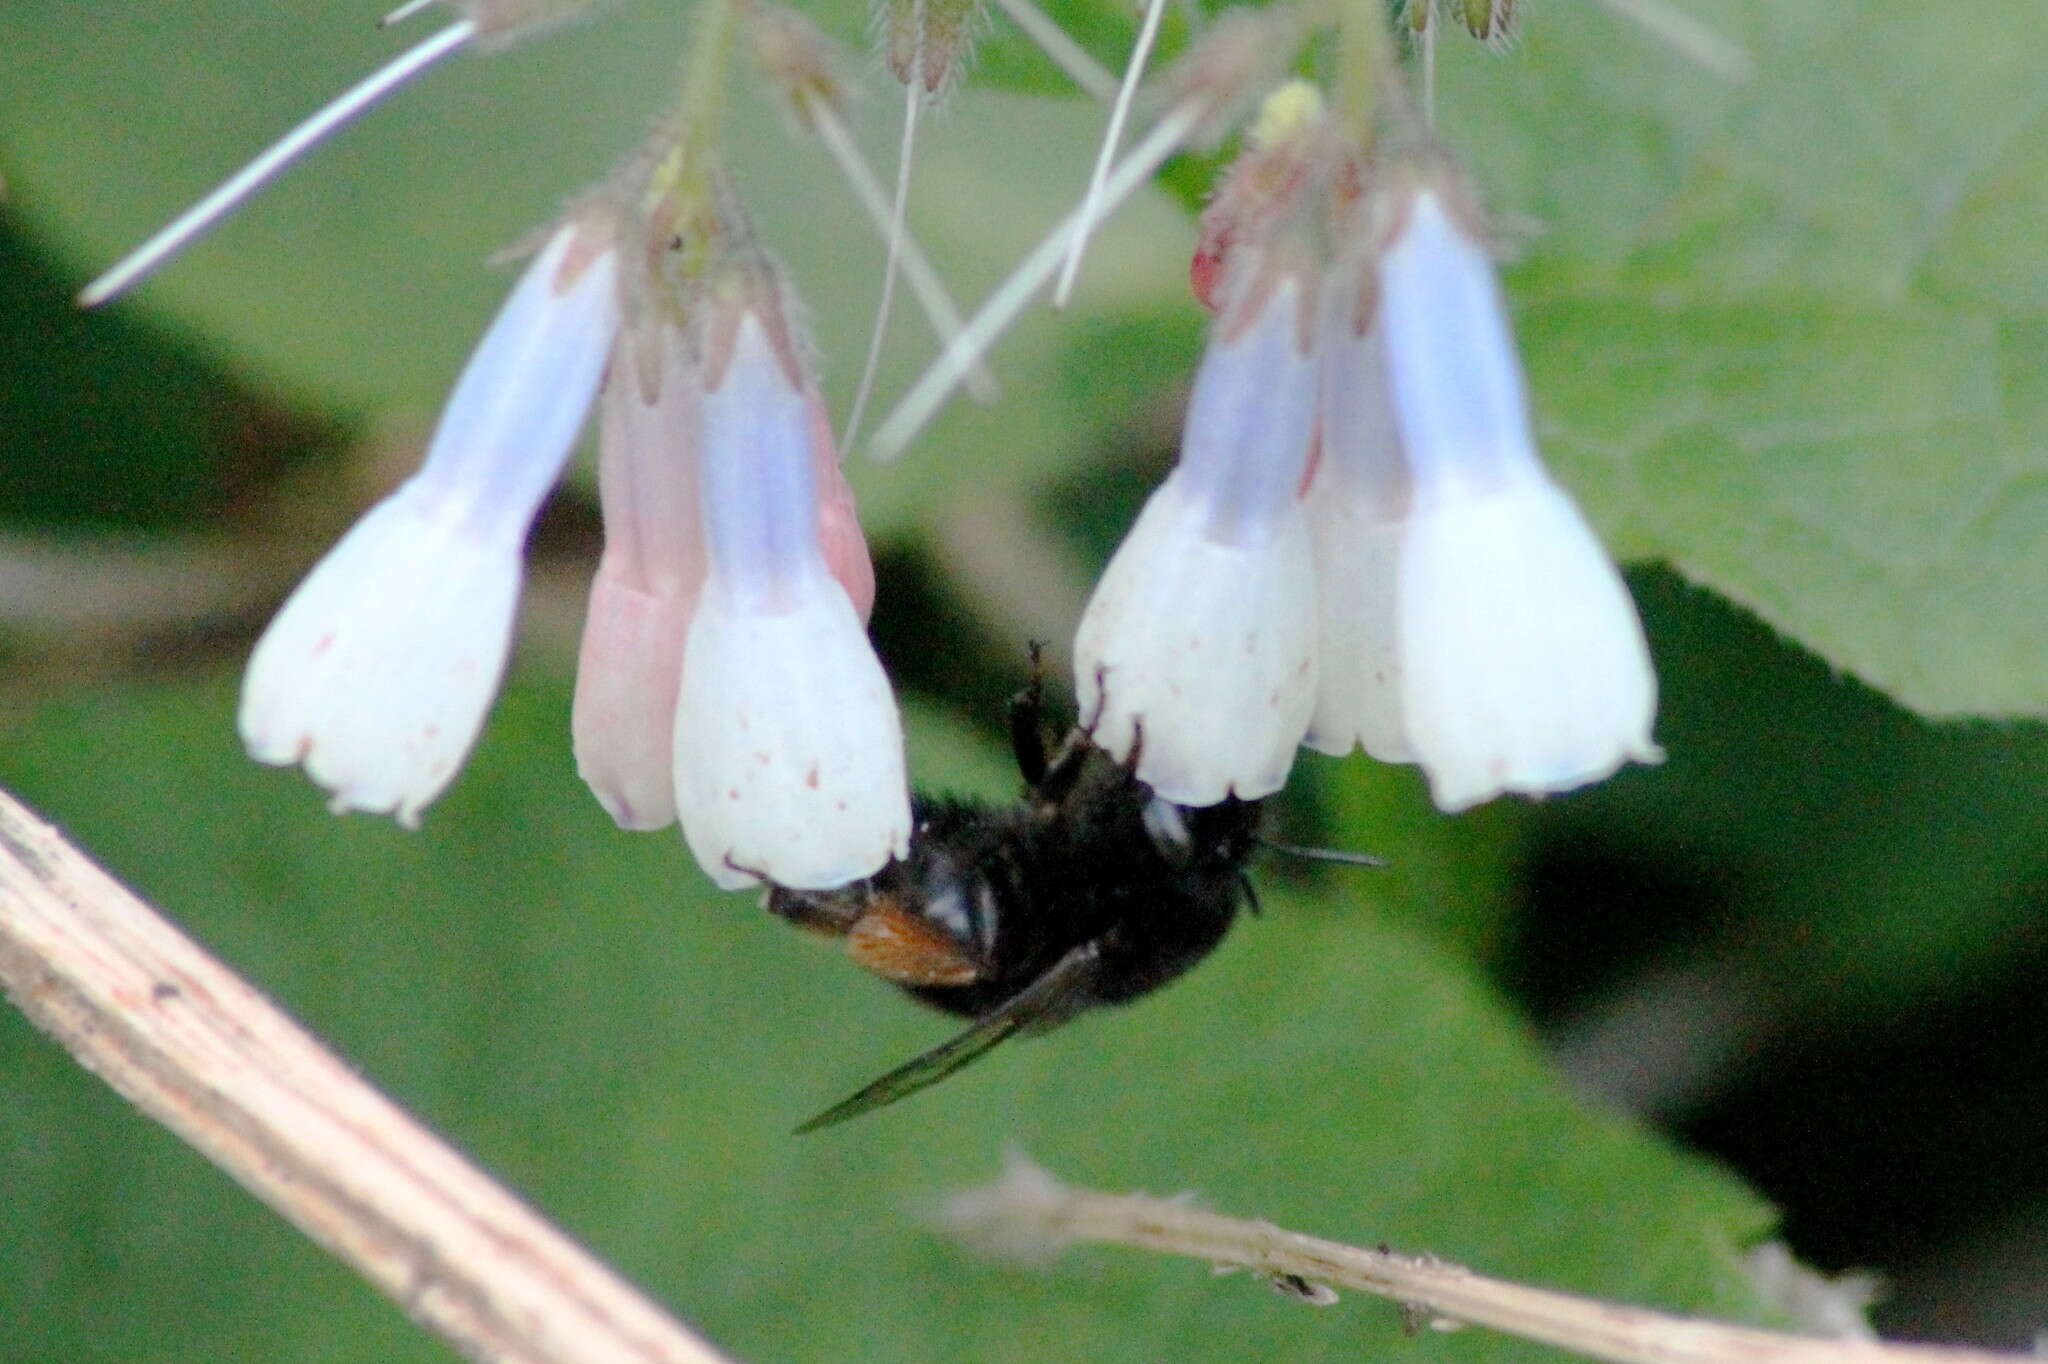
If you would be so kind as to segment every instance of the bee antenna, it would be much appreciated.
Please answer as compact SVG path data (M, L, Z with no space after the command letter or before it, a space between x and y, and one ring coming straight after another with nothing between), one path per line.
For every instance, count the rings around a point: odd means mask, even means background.
M1375 868L1382 868L1388 865L1385 859L1369 854L1345 850L1291 844L1259 835L1256 840L1262 847L1275 852L1305 860Z

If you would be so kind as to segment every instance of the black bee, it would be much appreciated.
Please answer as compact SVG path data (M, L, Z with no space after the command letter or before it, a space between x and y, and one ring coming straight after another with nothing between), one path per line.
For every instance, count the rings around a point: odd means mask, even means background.
M797 1132L817 1130L894 1102L952 1075L1016 1033L1044 1032L1094 1006L1133 1000L1177 978L1218 946L1242 906L1257 907L1245 869L1260 840L1260 802L1231 799L1209 807L1184 807L1159 798L1128 766L1114 760L1077 727L1052 751L1044 732L1036 680L1011 706L1010 737L1027 790L1024 801L1008 806L920 795L914 799L910 853L864 881L826 892L772 887L766 906L795 925L843 938L854 961L930 1005L975 1020L968 1028L803 1124Z

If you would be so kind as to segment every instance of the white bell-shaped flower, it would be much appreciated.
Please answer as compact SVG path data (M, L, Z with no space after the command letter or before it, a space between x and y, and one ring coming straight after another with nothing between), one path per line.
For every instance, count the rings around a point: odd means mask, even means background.
M850 597L821 546L821 518L814 404L753 311L741 315L701 400L700 499L708 571L687 636L673 734L677 809L687 843L706 873L728 890L764 881L802 889L830 889L871 874L908 850L910 811L899 718L890 687Z
M1413 762L1401 712L1402 669L1397 640L1397 576L1410 500L1409 482L1391 412L1378 328L1358 325L1353 289L1333 289L1322 340L1321 453L1311 486L1308 511L1316 574L1320 633L1319 687L1305 744L1338 757L1359 746L1380 762Z
M1168 801L1192 806L1268 795L1284 784L1315 700L1317 660L1314 575L1301 493L1314 430L1317 377L1300 282L1284 274L1234 326L1228 308L1194 382L1178 468L1153 495L1109 565L1080 622L1075 649L1076 692L1095 743L1124 761L1137 752L1137 775Z
M558 476L597 389L617 321L613 260L608 244L573 224L559 231L523 276L474 353L450 397L421 470L353 527L292 594L255 648L244 682L238 725L250 754L266 764L302 764L311 778L333 792L333 808L391 812L408 827L452 779L473 743L504 670L520 579L522 546L539 504Z
M622 829L655 830L676 821L672 731L686 635L706 569L700 529L696 464L700 377L680 329L657 321L625 343L600 401L598 488L605 529L605 550L592 586L580 651L572 716L572 735L579 774ZM655 348L651 382L630 359L637 344Z
M1434 188L1418 189L1379 264L1380 320L1392 413L1411 479L1412 508L1400 555L1397 607L1402 726L1440 808L1457 811L1507 791L1534 794L1567 790L1603 778L1628 761L1656 761L1661 755L1651 739L1656 682L1640 622L1616 567L1569 498L1542 467L1531 432L1524 383L1494 269L1479 241Z

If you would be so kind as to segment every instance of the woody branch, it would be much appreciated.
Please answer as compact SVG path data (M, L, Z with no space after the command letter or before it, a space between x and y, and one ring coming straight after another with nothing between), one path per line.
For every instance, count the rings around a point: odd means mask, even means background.
M110 1086L186 1141L466 1356L514 1364L718 1364L724 1357L381 1095L244 981L192 942L12 798L0 792L0 987L25 1014Z
M945 1218L956 1234L990 1252L1040 1260L1076 1243L1114 1244L1192 1258L1209 1264L1247 1269L1302 1286L1335 1285L1389 1298L1426 1320L1480 1326L1615 1364L2009 1364L2020 1357L1970 1349L1859 1340L1817 1339L1670 1314L1491 1278L1437 1258L1363 1248L1288 1231L1270 1223L1223 1216L1175 1199L1068 1188L1022 1158L1015 1158L1003 1179L988 1187L959 1194L949 1204Z

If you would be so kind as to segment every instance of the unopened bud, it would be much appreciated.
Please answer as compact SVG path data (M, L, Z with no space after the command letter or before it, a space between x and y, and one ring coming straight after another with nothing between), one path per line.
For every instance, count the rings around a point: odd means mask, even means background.
M948 91L964 68L971 50L979 9L978 0L888 0L883 17L884 58L894 76L906 86L916 85L935 97Z
M1247 132L1251 146L1264 148L1298 136L1315 125L1323 115L1324 101L1320 91L1309 82L1296 78L1285 82L1267 95Z
M780 98L791 118L805 131L813 129L820 107L845 117L848 89L835 68L832 42L807 18L787 6L761 3L750 10L749 36L754 59L773 93Z
M1484 40L1506 39L1515 14L1515 0L1447 0L1454 16L1474 37Z

